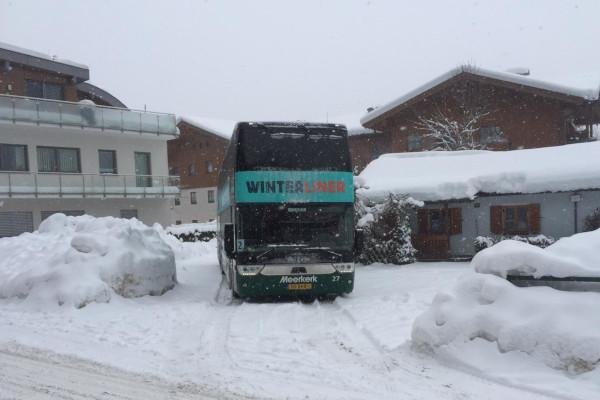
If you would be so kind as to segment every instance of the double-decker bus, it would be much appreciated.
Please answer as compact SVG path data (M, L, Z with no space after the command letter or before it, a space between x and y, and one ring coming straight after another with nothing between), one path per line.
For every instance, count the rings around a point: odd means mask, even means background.
M311 299L317 297L332 297L353 291L354 271L353 254L355 239L353 204L354 198L352 165L348 145L346 128L342 125L326 124L274 122L241 122L236 126L219 174L217 203L218 209L218 247L219 263L233 296L245 298L278 297L297 297Z

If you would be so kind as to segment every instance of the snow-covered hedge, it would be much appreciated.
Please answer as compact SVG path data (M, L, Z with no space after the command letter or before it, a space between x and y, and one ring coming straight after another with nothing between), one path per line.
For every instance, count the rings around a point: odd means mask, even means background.
M217 228L216 222L207 222L205 223L195 223L176 225L171 226L165 229L168 233L174 236L181 241L186 242L195 242L202 241L207 242L213 239L217 236L216 232Z
M522 242L511 240L506 240L480 252L473 258L472 265L477 272L494 274L505 278L509 274L531 275L537 278L543 276L566 277L600 277L600 263L598 262L600 246L600 230L586 232L563 238L544 249Z
M494 244L504 240L513 240L530 244L541 248L545 248L553 244L556 241L553 237L540 234L533 236L522 236L518 235L506 237L501 237L496 240L494 238L486 236L477 236L474 241L474 245L476 253L482 250L493 246Z
M38 231L14 237L0 239L0 298L26 298L29 302L63 304L82 307L91 302L109 302L112 296L133 297L148 295L159 295L174 287L176 280L175 258L172 249L163 239L164 234L159 227L149 227L134 219L121 219L109 217L99 218L88 216L68 217L63 214L55 214L41 223Z
M429 309L414 321L412 333L413 343L437 352L449 353L460 360L462 352L469 352L469 347L476 346L476 338L493 343L501 353L514 351L526 354L553 368L565 370L573 374L581 373L597 368L600 362L600 317L598 310L600 294L564 292L545 287L520 288L497 276L485 274L471 273L462 277L452 290L437 294Z

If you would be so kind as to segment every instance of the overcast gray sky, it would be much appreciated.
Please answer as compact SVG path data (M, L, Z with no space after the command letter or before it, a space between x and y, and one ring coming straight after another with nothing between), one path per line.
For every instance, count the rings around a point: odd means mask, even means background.
M582 87L596 88L600 82L600 1L541 0L537 1L450 1L314 0L292 1L279 0L132 1L123 0L87 1L76 0L66 1L0 0L0 41L84 63L90 67L91 82L111 92L130 107L177 113L240 120L302 119L323 121L326 117L361 112L371 105L383 104L459 64L468 62L483 67L502 70L520 65L531 68L532 76Z

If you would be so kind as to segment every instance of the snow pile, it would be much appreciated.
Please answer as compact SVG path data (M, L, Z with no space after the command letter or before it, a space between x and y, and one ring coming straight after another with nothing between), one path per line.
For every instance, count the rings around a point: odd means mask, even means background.
M80 308L91 302L109 302L112 296L135 297L147 295L159 295L174 287L176 280L175 259L173 251L161 236L161 232L134 219L119 219L111 217L97 218L89 216L68 217L63 214L55 214L41 223L38 231L0 240L0 298L26 298L29 303L71 305Z
M567 277L600 277L600 263L598 263L598 249L600 249L600 230L590 231L563 238L544 249L522 242L511 240L506 240L480 252L473 258L472 264L477 272L493 274L503 277L509 275L530 275L538 278L542 276L551 276L560 278Z
M598 310L600 294L588 293L561 292L547 287L519 288L498 276L470 273L461 278L451 292L437 294L430 309L416 319L413 325L412 338L414 344L444 355L449 355L460 361L481 346L482 342L492 344L500 353L515 352L528 355L552 368L565 370L572 374L578 374L596 369L600 362L600 314Z
M389 193L405 194L422 201L433 201L457 199L473 199L480 193L496 193L501 194L554 192L600 188L600 169L589 167L596 164L600 148L600 142L593 142L543 148L507 151L434 151L411 153L395 153L385 154L370 163L360 175L365 187L356 192L374 201L379 201L387 197Z

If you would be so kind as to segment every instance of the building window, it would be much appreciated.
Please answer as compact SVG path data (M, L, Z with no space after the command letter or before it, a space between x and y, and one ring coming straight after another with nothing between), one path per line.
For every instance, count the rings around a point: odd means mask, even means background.
M27 145L0 144L0 170L5 171L28 171L28 166Z
M25 91L26 96L30 97L50 99L57 100L64 100L64 89L63 85L59 84L40 81L34 80L26 80Z
M125 219L138 218L138 210L136 209L123 209L121 210L120 211L120 217Z
M531 234L536 234L540 232L540 208L539 204L529 204L525 205L505 206L492 206L490 209L490 229L492 233L504 235Z
M196 192L190 192L190 203L193 204L197 204L197 201Z
M212 162L211 161L207 161L206 164L206 169L208 173L212 173L214 171L214 167Z
M175 197L174 200L174 205L176 206L180 206L181 202L179 197Z
M174 167L170 167L169 172L170 175L173 176L178 176L179 174L179 168L176 166L172 166Z
M182 221L181 223L181 220L176 220L175 223L177 225L181 225Z
M117 170L116 151L112 150L99 150L99 170L100 174L117 174Z
M188 173L188 176L195 176L197 175L196 168L195 164L190 164L187 169Z
M193 221L192 219L192 223L198 223L198 220L194 219Z
M490 144L499 143L503 141L503 135L502 130L498 127L483 127L479 129L480 140L481 144Z
M422 146L421 141L422 136L419 134L410 134L408 137L408 142L407 140L408 147L408 151L412 152L413 151L418 151L422 150Z
M208 190L207 193L208 199L208 203L214 203L215 201L215 195L214 190Z
M0 238L5 237L15 236L25 232L33 232L33 213L28 211L0 211Z
M43 147L37 147L38 169L39 172L50 172L73 173L81 173L80 158L80 154L79 149L73 148Z

